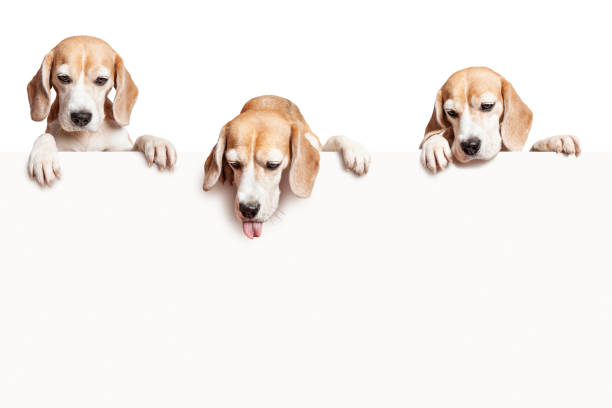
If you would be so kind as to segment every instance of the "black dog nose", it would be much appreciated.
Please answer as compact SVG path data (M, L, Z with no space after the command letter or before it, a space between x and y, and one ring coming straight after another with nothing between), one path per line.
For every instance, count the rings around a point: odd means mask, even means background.
M72 112L71 115L71 119L74 124L80 127L83 127L87 125L91 121L92 115L91 113L87 112Z
M250 219L254 218L257 214L260 208L260 204L253 202L244 204L240 202L239 209L241 213L246 219Z
M481 144L481 143L480 139L475 138L471 138L466 141L462 142L461 143L461 147L464 152L468 155L470 156L474 155L479 151Z

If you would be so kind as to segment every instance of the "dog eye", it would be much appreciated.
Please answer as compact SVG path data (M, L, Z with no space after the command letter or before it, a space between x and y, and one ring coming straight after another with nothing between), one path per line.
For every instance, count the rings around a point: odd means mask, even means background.
M59 81L65 84L67 84L71 82L71 80L69 76L67 75L58 75L57 77Z
M279 167L280 166L280 162L267 162L266 164L266 168L272 170L273 170Z
M454 110L448 110L447 113L449 117L454 118L458 117L458 113Z
M495 103L482 103L481 106L482 111L487 112L492 110L495 105Z
M95 84L101 86L105 84L108 80L108 78L103 77L99 77L95 80Z
M240 170L242 168L242 164L239 162L229 162L230 166L237 170Z

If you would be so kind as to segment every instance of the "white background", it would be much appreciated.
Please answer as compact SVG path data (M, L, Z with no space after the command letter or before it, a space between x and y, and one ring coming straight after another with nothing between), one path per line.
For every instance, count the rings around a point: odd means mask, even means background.
M43 56L60 40L70 35L87 34L105 38L122 56L141 92L133 114L130 130L134 137L147 132L174 140L179 151L209 151L222 125L234 117L249 98L263 94L276 94L293 100L301 109L314 131L323 139L339 133L356 138L374 151L416 151L433 107L436 92L451 73L469 66L486 64L509 79L535 114L529 142L551 135L569 133L580 136L585 151L610 151L612 142L606 122L611 91L609 41L612 36L608 3L600 1L384 1L226 1L206 2L181 0L136 2L111 0L102 2L64 1L19 1L6 4L0 17L0 35L2 46L0 114L3 123L0 151L27 151L45 126L30 121L25 87L42 62Z

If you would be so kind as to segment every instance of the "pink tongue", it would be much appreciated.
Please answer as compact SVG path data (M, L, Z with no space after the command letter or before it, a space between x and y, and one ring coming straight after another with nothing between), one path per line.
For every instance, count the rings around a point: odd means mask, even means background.
M243 231L246 236L250 239L252 239L255 237L260 237L262 233L262 223L260 222L243 222Z

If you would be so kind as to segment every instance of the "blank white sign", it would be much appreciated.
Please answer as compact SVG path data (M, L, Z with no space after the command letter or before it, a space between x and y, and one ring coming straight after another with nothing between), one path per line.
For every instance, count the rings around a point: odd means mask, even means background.
M246 240L232 211L233 189L226 185L202 192L204 154L181 154L175 172L166 174L147 168L141 155L134 153L61 153L64 177L55 187L43 190L26 178L26 154L1 153L0 158L0 407L461 407L611 407L612 401L612 277L610 240L612 196L605 174L612 174L612 155L591 153L571 160L554 154L506 153L483 165L454 167L434 177L423 170L416 154L374 154L371 174L359 179L345 172L336 154L324 154L313 197L303 200L283 192L280 214L264 226L262 239Z

